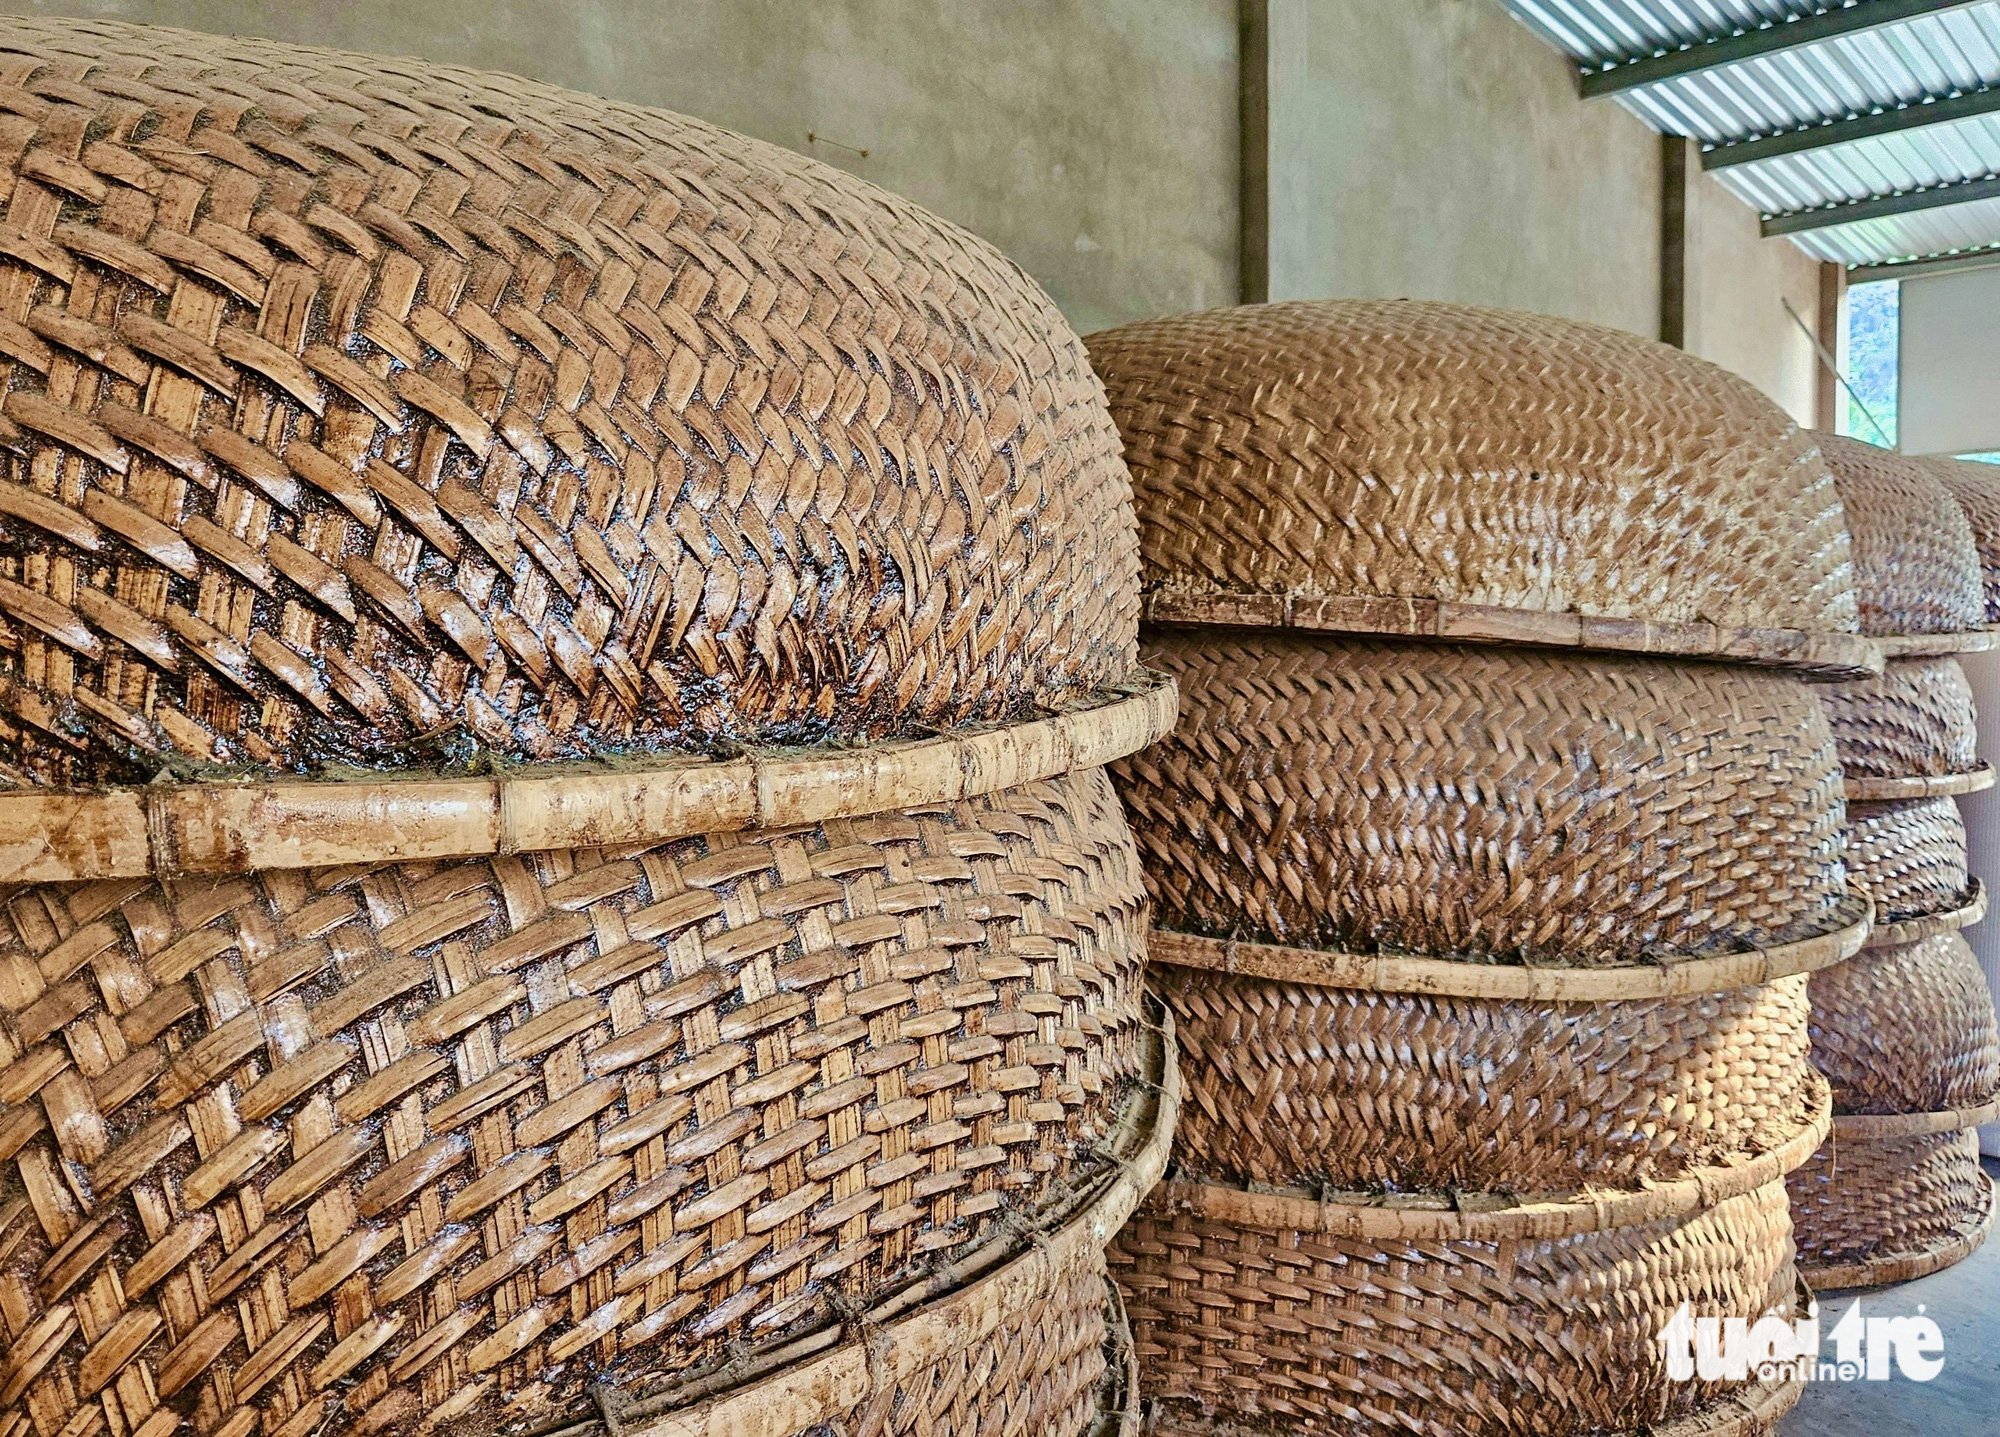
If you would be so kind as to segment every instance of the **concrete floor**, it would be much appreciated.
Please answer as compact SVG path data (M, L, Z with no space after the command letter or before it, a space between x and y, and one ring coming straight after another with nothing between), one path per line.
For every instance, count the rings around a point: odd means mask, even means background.
M1888 1317L1914 1314L1919 1302L1942 1329L1944 1369L1931 1381L1919 1384L1896 1375L1885 1381L1823 1382L1809 1384L1799 1405L1779 1427L1780 1437L1991 1437L2000 1432L2000 1238L1954 1267L1910 1283L1869 1292L1821 1294L1821 1333L1827 1333L1857 1295L1864 1297L1864 1315ZM1987 1170L2000 1179L2000 1163L1988 1158Z

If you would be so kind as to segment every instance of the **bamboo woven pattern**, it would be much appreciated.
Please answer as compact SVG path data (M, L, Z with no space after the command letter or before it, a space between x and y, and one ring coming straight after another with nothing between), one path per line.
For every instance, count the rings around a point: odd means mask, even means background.
M1810 979L1812 1060L1833 1084L1836 1111L1846 1113L1917 1113L1979 1106L2000 1092L2000 1031L1996 1027L1994 1003L1975 955L1958 932L1946 932L1913 944L1867 949L1845 962L1816 972Z
M1833 473L1850 535L1862 633L1878 636L1948 633L1981 628L1985 622L1986 606L1977 546L1965 513L1940 481L1933 466L1854 439L1824 434L1816 436Z
M1890 660L1882 678L1822 686L1817 690L1834 737L1843 770L1850 775L1896 778L1918 775L1935 776L1967 772L1977 766L1976 715L1971 689L1957 658Z
M1951 797L1880 802L1849 802L1846 855L1850 883L1873 898L1879 924L1949 912L1965 903L1970 886L1966 831L1956 802Z
M1933 462L1939 479L1959 504L1967 519L1975 540L1983 577L1987 623L2000 622L2000 475L1990 465L1953 460Z
M0 30L8 205L0 255L0 747L19 757L5 771L52 783L151 778L160 768L459 762L479 748L517 757L869 736L1009 715L1124 677L1132 665L1139 598L1136 532L1117 438L1083 349L1048 297L990 245L833 168L686 118L478 71L109 23L7 18Z
M1667 1180L1735 1153L1763 1151L1794 1133L1810 1113L1806 977L1684 998L1593 1004L1505 1002L1325 988L1158 966L1152 984L1176 1017L1186 1092L1175 1158L1188 1174L1232 1183L1327 1184L1344 1189L1565 1191Z
M1718 1384L1666 1382L1655 1337L1684 1300L1698 1313L1750 1317L1791 1302L1795 1281L1784 1186L1774 1182L1685 1217L1549 1240L1395 1242L1246 1224L1173 1211L1156 1194L1121 1234L1110 1254L1111 1272L1125 1294L1146 1392L1167 1403L1313 1437L1396 1433L1421 1437L1621 1431L1692 1412L1725 1390Z
M1148 321L1094 334L1086 343L1107 390L1132 471L1148 585L1175 590L1428 598L1529 610L1809 631L1854 631L1857 613L1839 502L1813 443L1748 382L1675 349L1601 326L1434 302L1362 301L1254 306Z
M0 1416L47 1430L105 1420L119 1430L188 1418L201 1433L309 1435L335 1404L390 1420L474 1405L495 1390L557 1403L605 1363L676 1370L819 1324L999 1233L1091 1167L1137 1069L1143 897L1135 852L1107 779L1094 770L948 808L634 849L268 873L236 880L46 886L15 891L1 938L0 1227L13 1258L0 1279L0 1317L15 1360L0 1385ZM1050 1317L1035 1341L1050 1364L1102 1339L1100 1319ZM1022 1368L1022 1395L1055 1418L1082 1369L1048 1381ZM925 1404L958 1412L947 1372Z
M1875 1140L1834 1139L1788 1178L1799 1264L1806 1271L1863 1263L1879 1263L1885 1283L1915 1276L1945 1263L1920 1264L1925 1254L1961 1246L1968 1253L1967 1241L1990 1220L1991 1186L1980 1165L1977 1128L1962 1131Z
M1159 925L1188 932L1346 949L1589 966L1768 945L1836 928L1844 898L1839 770L1819 706L1801 681L1749 668L1487 648L1451 648L1209 629L1148 631L1148 661L1179 680L1183 702L1175 736L1113 767L1138 837Z

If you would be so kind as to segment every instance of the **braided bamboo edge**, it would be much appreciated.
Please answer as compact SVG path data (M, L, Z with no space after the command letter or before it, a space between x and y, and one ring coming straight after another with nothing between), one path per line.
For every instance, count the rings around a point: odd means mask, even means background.
M1861 945L1868 950L1915 943L1942 933L1966 928L1983 921L1988 912L1989 895L1982 881L1974 877L1966 902L1956 909L1906 920L1876 925Z
M1763 1437L1798 1403L1806 1385L1803 1378L1794 1377L1781 1381L1753 1383L1665 1426L1644 1429L1644 1437ZM1178 1403L1152 1403L1144 1429L1146 1437L1272 1437L1269 1426L1250 1426L1222 1419L1203 1417Z
M1976 1221L1939 1245L1923 1251L1892 1254L1844 1264L1811 1265L1801 1261L1799 1275L1820 1291L1880 1287L1911 1281L1950 1267L1970 1256L1986 1241L1994 1226L1997 1203L1994 1179L1982 1172L1986 1187L1986 1203Z
M1527 1002L1597 1002L1683 996L1748 987L1823 968L1848 959L1870 943L1874 908L1865 898L1858 904L1859 917L1828 933L1748 952L1662 963L1598 969L1530 967L1312 949L1248 941L1207 938L1156 927L1149 931L1148 952L1151 963L1320 987Z
M1448 1205L1474 1198L1470 1193L1450 1198L1406 1194L1330 1193L1315 1198L1292 1191L1262 1190L1184 1179L1169 1179L1154 1200L1176 1211L1250 1227L1295 1229L1340 1237L1409 1241L1472 1241L1546 1240L1645 1224L1695 1212L1776 1181L1809 1159L1832 1129L1831 1092L1817 1071L1808 1079L1814 1114L1781 1144L1761 1154L1698 1169L1681 1178L1636 1191L1587 1193L1552 1199L1530 1199L1492 1207L1464 1208Z
M1732 628L1703 623L1679 624L1476 605L1430 599L1157 590L1144 596L1142 621L1161 624L1264 628L1471 643L1542 646L1672 657L1742 662L1797 672L1810 679L1843 680L1881 675L1885 666L1884 641L1855 634L1779 629Z
M763 751L719 761L682 760L611 769L549 765L489 777L164 784L90 792L0 793L0 883L192 875L475 856L629 844L759 828L780 828L956 801L1108 763L1157 741L1173 731L1179 694L1174 680L1145 672L1128 690L1044 719L934 738L839 751Z
M1996 771L1991 763L1982 762L1977 768L1958 774L1888 778L1849 775L1843 779L1844 796L1851 801L1888 801L1934 797L1959 796L1982 791L1993 786L1996 780Z
M2000 625L1981 629L1939 634L1918 634L1875 637L1873 641L1881 647L1886 658L1940 657L1958 654L1988 652L2000 645Z
M1835 1137L1862 1140L1880 1140L1931 1135L1981 1126L2000 1118L2000 1093L1983 1102L1969 1107L1919 1113L1883 1114L1843 1114L1835 1116L1832 1130Z
M834 1422L979 1341L1042 1300L1065 1278L1088 1265L1102 1268L1106 1246L1164 1174L1181 1103L1181 1084L1171 1018L1162 1011L1151 1035L1148 1069L1158 1077L1114 1139L1115 1171L1057 1231L1036 1233L1025 1251L998 1268L912 1311L908 1295L895 1297L842 1329L859 1333L829 1350L810 1351L816 1339L804 1339L798 1361L781 1351L759 1361L764 1374L675 1410L659 1410L685 1398L674 1392L619 1408L613 1398L604 1427L618 1437L794 1437ZM700 1387L712 1392L713 1377Z

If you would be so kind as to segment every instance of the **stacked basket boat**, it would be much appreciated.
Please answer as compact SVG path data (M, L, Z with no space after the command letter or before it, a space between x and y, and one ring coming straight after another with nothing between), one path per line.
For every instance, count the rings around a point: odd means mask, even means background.
M1761 1432L1796 1398L1790 1380L1670 1383L1656 1337L1678 1310L1750 1319L1798 1301L1784 1179L1826 1136L1829 1093L1808 1062L1806 973L1854 953L1868 925L1842 869L1840 768L1809 679L1879 671L1879 654L1859 637L1848 545L1831 479L1811 442L1748 386L1674 350L1590 326L1441 304L1270 305L1128 326L1090 339L1132 466L1148 592L1146 659L1180 680L1183 716L1172 739L1116 766L1155 900L1152 978L1177 1024L1186 1090L1174 1169L1113 1250L1157 1432L1433 1433Z
M427 1431L1074 1433L1125 1409L1126 1349L1103 1249L1163 1165L1176 1105L1170 1037L1143 1016L1144 896L1135 846L1102 766L1171 729L1174 688L1137 670L1138 544L1118 441L1082 348L1044 295L990 248L913 206L810 162L697 123L495 75L139 27L9 19L0 27L10 199L0 234L0 882L0 1433L303 1437Z
M1835 473L1852 539L1864 631L1881 638L1890 656L1882 678L1830 687L1823 697L1846 779L1849 875L1873 897L1877 923L1862 954L1811 979L1814 1061L1831 1081L1837 1114L1831 1139L1789 1182L1802 1272L1817 1287L1872 1286L1914 1278L1961 1259L1984 1239L1994 1218L1992 1186L1980 1167L1976 1127L2000 1113L2000 1037L1992 998L1975 956L1958 931L1985 915L1987 894L1967 873L1966 832L1953 797L1991 785L1994 773L1978 762L1972 692L1953 654L1989 645L1979 551L1965 512L1940 480L1943 466L1828 436L1823 446Z

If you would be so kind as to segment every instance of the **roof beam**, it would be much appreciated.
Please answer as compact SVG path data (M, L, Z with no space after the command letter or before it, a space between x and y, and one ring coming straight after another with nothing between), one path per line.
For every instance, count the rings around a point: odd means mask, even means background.
M2000 112L2000 86L1984 87L1948 97L1942 97L1713 147L1702 153L1702 168L1709 171L1758 162L1876 137Z
M1892 195L1878 196L1827 206L1769 216L1760 221L1763 237L1779 236L2000 197L2000 175L1990 175L1977 179L1922 188Z
M1964 7L1975 0L1857 0L1851 4L1830 8L1791 20L1724 36L1718 36L1678 49L1629 59L1581 73L1581 90L1585 99L1606 96L1909 19Z
M2000 266L2000 249L1991 248L1915 259L1877 262L1848 267L1846 278L1850 285L1880 280L1911 278L1926 275Z

